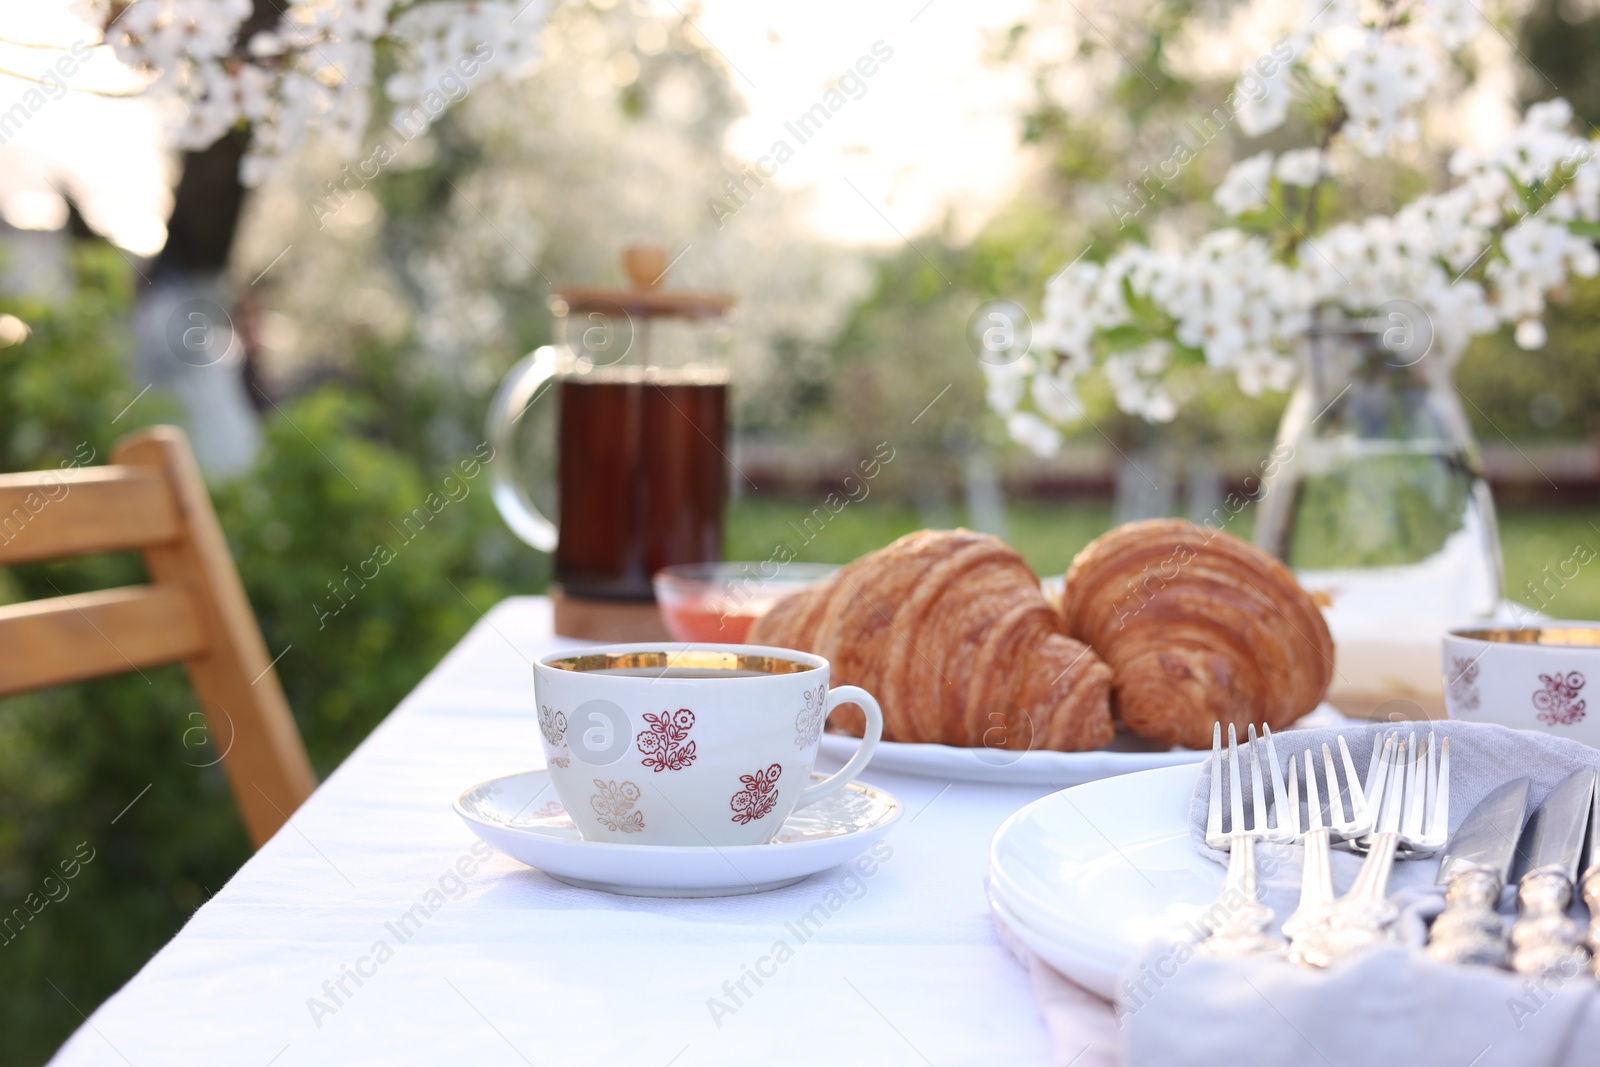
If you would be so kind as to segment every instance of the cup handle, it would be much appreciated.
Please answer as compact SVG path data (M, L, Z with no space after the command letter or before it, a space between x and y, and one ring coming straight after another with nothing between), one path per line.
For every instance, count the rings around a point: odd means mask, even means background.
M854 703L862 707L866 717L866 727L861 743L849 761L837 772L823 781L812 784L802 792L796 808L805 806L827 797L842 788L860 774L871 758L881 738L883 726L883 718L880 706L872 695L860 687L847 685L833 688L829 692L823 717L824 723L828 713L841 704Z

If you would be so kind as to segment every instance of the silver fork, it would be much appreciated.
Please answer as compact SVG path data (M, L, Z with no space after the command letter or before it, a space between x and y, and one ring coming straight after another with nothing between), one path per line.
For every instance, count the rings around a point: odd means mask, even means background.
M1250 772L1252 787L1251 819L1246 825L1236 728L1230 724L1228 734L1229 815L1225 830L1222 775L1224 765L1220 722L1214 727L1213 756L1206 839L1210 847L1229 850L1229 866L1222 893L1205 917L1212 931L1197 950L1212 956L1236 956L1259 953L1281 953L1286 946L1282 939L1267 932L1275 915L1259 901L1255 857L1256 841L1289 842L1300 836L1298 796L1287 794L1282 773L1269 728L1263 726L1263 737L1259 744L1254 725L1248 727ZM1272 820L1268 817L1261 751L1265 747L1274 806Z
M1386 747L1392 739L1398 743L1403 731L1398 728L1388 728L1374 736L1367 774L1360 785L1365 796L1373 800L1372 819L1363 833L1345 839L1340 846L1352 851L1366 852L1371 842L1378 815L1378 809L1383 780L1379 775L1388 765L1383 755L1391 750Z
M1297 945L1297 961L1321 967L1386 939L1398 910L1386 897L1387 882L1402 841L1407 847L1406 859L1431 854L1444 846L1448 822L1448 737L1445 741L1443 765L1435 763L1435 738L1430 733L1426 761L1406 756L1417 751L1414 732L1407 741L1392 733L1385 739L1370 789L1378 793L1376 830L1370 836L1367 856L1350 890L1331 907L1322 922L1314 924Z
M1357 777L1354 763L1343 735L1338 735L1336 739L1345 773L1346 789L1350 799L1350 816L1345 818L1332 760L1326 743L1322 749L1328 784L1331 836L1335 842L1363 839L1371 833L1377 817L1375 805L1369 802L1372 796Z
M1283 934L1291 940L1290 958L1298 962L1299 942L1327 913L1334 901L1329 846L1333 840L1343 841L1361 837L1371 831L1372 819L1363 789L1344 738L1340 735L1336 737L1345 772L1346 788L1342 791L1329 744L1321 745L1325 787L1328 799L1328 821L1324 824L1313 753L1309 748L1304 754L1308 826L1303 837L1304 859L1300 900L1296 910L1283 924ZM1295 761L1290 760L1290 795L1297 793ZM1347 818L1342 792L1348 792L1350 813Z
M1448 822L1448 737L1442 739L1442 760L1436 763L1436 735L1430 730L1427 747L1428 777L1423 795L1425 807L1423 827L1434 827L1433 806L1436 795L1443 807L1446 816L1439 824L1435 835L1444 833ZM1412 762L1419 758L1415 729L1408 732L1396 726L1375 737L1364 787L1368 796L1372 796L1387 742L1392 739L1398 744L1402 739L1407 741ZM1420 830L1410 835L1402 834L1396 851L1401 858L1418 858L1432 855L1444 847L1444 840L1427 837ZM1346 847L1359 852L1366 852L1374 835L1370 825L1366 831L1347 840ZM1437 769L1442 767L1443 776L1442 790L1438 784Z
M1434 855L1446 846L1448 834L1449 793L1449 737L1439 738L1430 730L1425 751L1425 766L1418 766L1417 736L1413 731L1408 739L1413 756L1407 780L1406 807L1401 826L1398 847L1402 858L1419 858Z

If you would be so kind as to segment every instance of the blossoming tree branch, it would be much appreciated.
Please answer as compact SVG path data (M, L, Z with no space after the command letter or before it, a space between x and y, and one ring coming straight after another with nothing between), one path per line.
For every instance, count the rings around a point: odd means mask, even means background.
M1592 239L1600 234L1600 173L1592 141L1571 131L1572 111L1560 98L1533 105L1504 143L1489 152L1454 151L1445 187L1416 197L1393 214L1359 217L1353 188L1362 165L1422 136L1421 108L1453 86L1443 76L1470 43L1494 31L1472 0L1318 0L1271 52L1272 62L1248 64L1229 99L1241 101L1234 119L1246 138L1260 137L1301 116L1312 143L1277 153L1264 150L1235 163L1213 193L1221 226L1203 235L1185 234L1186 212L1172 212L1166 245L1124 244L1103 257L1088 254L1050 279L1032 349L1016 361L986 363L989 405L1006 418L1011 437L1044 456L1059 450L1062 429L1082 419L1077 383L1090 371L1103 373L1121 409L1159 423L1174 418L1181 401L1169 378L1184 364L1232 373L1246 394L1287 388L1297 372L1296 354L1312 324L1327 315L1374 316L1399 301L1420 310L1439 358L1455 359L1471 338L1514 323L1517 342L1526 349L1542 346L1544 300L1570 276L1593 276L1600 264Z
M463 91L464 79L482 72L491 77L514 78L526 72L536 57L536 37L545 17L542 0L287 0L280 3L234 0L83 0L76 8L86 22L103 27L104 39L123 63L150 76L149 91L177 99L182 120L174 132L177 148L203 150L237 127L248 127L249 139L238 174L245 186L260 184L312 136L321 135L346 159L360 152L377 86L394 109L392 120L413 129L434 119Z

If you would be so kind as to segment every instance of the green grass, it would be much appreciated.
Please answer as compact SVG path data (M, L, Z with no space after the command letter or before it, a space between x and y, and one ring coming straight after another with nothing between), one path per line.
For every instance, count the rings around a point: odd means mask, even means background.
M817 501L808 499L748 498L729 507L725 553L730 560L768 560L787 546L800 562L845 563L926 525L913 505L894 502L865 501L848 505L822 523L826 508L813 513ZM1006 538L1039 574L1062 573L1079 550L1111 525L1111 509L1108 503L1089 501L1066 503L1016 502L1006 508ZM966 521L959 511L951 520L952 526Z
M1562 508L1519 507L1502 509L1499 518L1506 577L1506 596L1525 603L1538 604L1540 598L1528 592L1527 583L1545 583L1545 612L1557 618L1600 620L1600 507ZM1576 569L1576 576L1562 580L1561 573L1572 575ZM1588 564L1578 563L1588 557Z
M1600 506L1560 508L1515 506L1502 508L1499 516L1508 597L1536 604L1526 587L1527 582L1546 582L1546 613L1568 619L1600 619ZM818 517L805 524L818 502L814 499L746 498L729 507L726 556L734 560L767 560L786 544L800 561L844 563L924 526L915 506L871 499L847 505L823 524ZM1006 506L1006 538L1042 576L1063 572L1080 549L1111 525L1111 505L1097 501L1046 502L1018 501ZM1251 516L1245 511L1229 529L1247 540L1251 533ZM1550 575L1572 574L1576 565L1576 576L1552 583ZM961 523L966 518L958 511L951 521ZM1590 556L1589 564L1578 566L1574 561Z

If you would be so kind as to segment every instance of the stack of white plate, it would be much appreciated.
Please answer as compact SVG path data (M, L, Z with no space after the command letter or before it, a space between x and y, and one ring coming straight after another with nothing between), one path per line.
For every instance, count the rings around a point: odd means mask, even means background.
M1189 837L1188 812L1200 767L1189 765L1128 774L1066 789L1023 808L1003 824L992 842L988 897L995 912L1027 946L1070 979L1103 997L1113 998L1121 976L1145 943L1179 934L1214 902L1222 887L1223 867L1200 855Z

